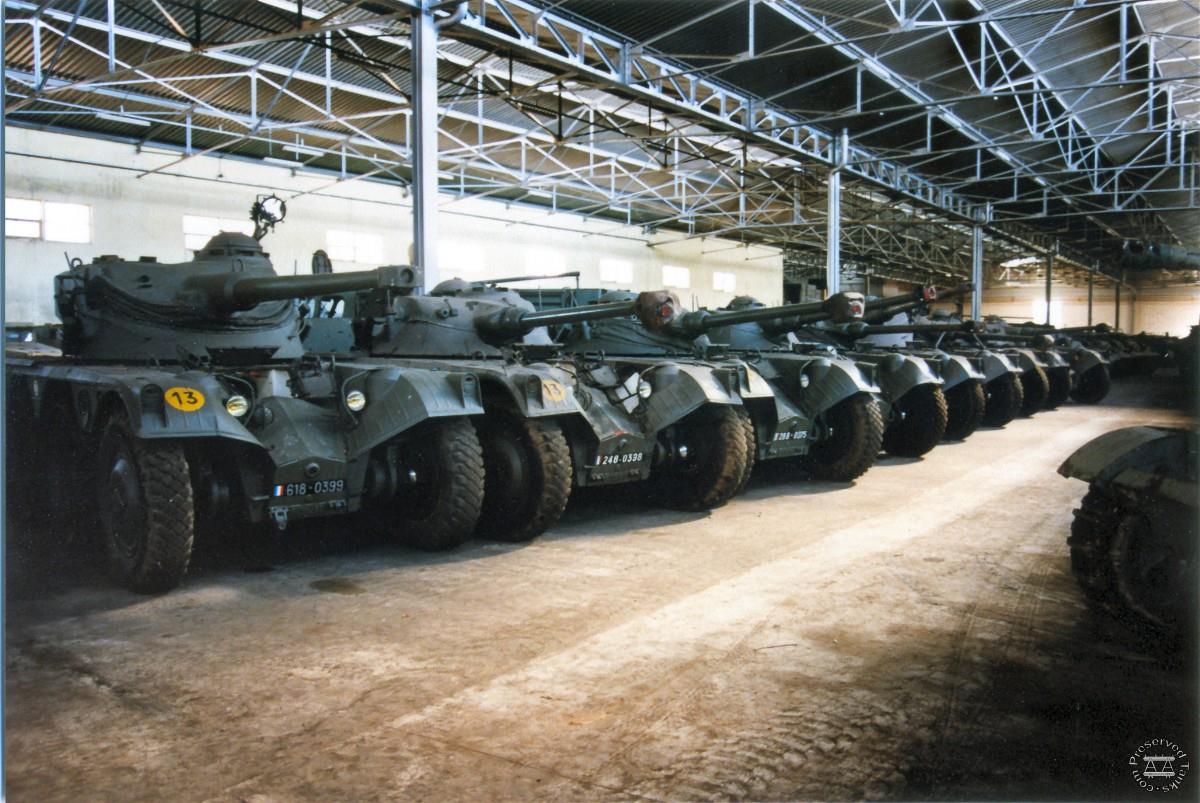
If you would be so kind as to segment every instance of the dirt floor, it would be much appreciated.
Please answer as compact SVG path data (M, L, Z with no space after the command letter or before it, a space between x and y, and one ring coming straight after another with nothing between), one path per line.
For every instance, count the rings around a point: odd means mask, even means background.
M1167 381L1124 380L1104 406L1066 406L938 448L924 460L885 459L854 486L797 482L778 470L758 471L747 493L711 515L664 512L610 493L577 500L554 532L524 547L478 543L444 556L415 553L327 524L246 545L203 546L185 587L161 597L144 598L110 587L86 547L14 547L29 540L10 533L6 670L7 789L10 800L162 800L797 799L1122 799L1145 795L1130 776L1128 758L1143 741L1162 736L1196 751L1194 665L1088 611L1070 575L1064 538L1085 486L1054 473L1075 447L1110 429L1137 423L1180 421ZM1200 777L1193 777L1177 795L1195 798Z

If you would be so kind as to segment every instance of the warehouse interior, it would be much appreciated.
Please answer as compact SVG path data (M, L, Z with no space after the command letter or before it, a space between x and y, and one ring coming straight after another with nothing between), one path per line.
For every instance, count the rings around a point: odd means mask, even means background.
M1126 799L1147 790L1196 794L1184 754L1198 746L1194 596L1178 601L1196 573L1196 389L1200 296L1200 9L1183 0L4 0L4 313L6 322L5 787L14 800L622 799L717 800ZM218 355L198 361L147 338L128 360L79 346L82 296L101 317L117 310L55 278L142 261L148 275L200 261L224 231L255 238L279 277L352 277L383 266L417 266L407 298L436 298L444 280L516 287L537 312L653 296L683 324L752 300L807 316L849 297L869 326L942 325L923 347L952 351L983 389L989 348L1012 373L1060 371L1073 393L1000 420L979 414L965 435L907 451L884 431L861 474L833 479L791 458L841 430L816 413L810 432L765 431L749 379L726 386L752 428L741 482L718 502L681 509L656 495L654 479L690 454L673 441L644 483L607 484L572 451L563 507L527 540L486 538L487 487L478 535L447 551L420 550L354 516L245 522L202 528L205 470L189 450L196 536L178 586L154 595L124 588L107 567L105 485L87 472L111 452L89 371L224 378ZM1175 521L1166 605L1188 611L1169 627L1149 626L1126 586L1099 595L1068 542L1094 475L1071 455L1105 434L1134 426L1170 478L1137 487L1172 497L1143 510L1144 495L1095 515L1129 544L1134 521ZM837 347L879 397L882 428L917 420L882 382L891 342ZM604 364L614 345L587 346L573 355L497 346L508 370ZM758 345L741 351L741 370L799 409L825 390L785 386ZM53 382L69 382L78 440L26 426L14 409L53 416ZM729 357L714 330L693 353L667 356L703 371ZM627 411L667 393L619 367ZM1082 392L1083 363L1092 358L1106 377L1099 399ZM499 420L486 390L470 413L479 433ZM798 328L769 350L813 356ZM1192 443L1171 463L1165 432ZM287 205L263 230L264 198ZM1172 762L1143 763L1153 739Z

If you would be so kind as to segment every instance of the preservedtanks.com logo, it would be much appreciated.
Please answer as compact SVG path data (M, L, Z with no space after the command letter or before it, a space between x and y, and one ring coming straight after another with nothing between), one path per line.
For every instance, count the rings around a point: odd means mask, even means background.
M1169 739L1161 738L1153 738L1145 742L1135 750L1128 760L1133 778L1142 789L1151 792L1169 792L1178 790L1190 770L1190 759L1187 753L1176 743Z

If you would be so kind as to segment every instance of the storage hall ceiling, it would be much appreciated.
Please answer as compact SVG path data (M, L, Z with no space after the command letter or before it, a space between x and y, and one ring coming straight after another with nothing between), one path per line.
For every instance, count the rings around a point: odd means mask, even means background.
M819 264L825 249L828 171L843 171L841 252L846 260L882 274L962 276L969 268L971 226L984 223L989 264L1057 250L1059 275L1076 280L1090 267L1118 276L1125 240L1143 240L1200 252L1197 157L1200 119L1200 12L1192 1L1040 0L472 0L431 4L444 25L439 43L439 184L444 191L542 205L683 237L718 235L784 247L794 265ZM8 123L116 137L177 152L160 170L200 152L274 161L342 180L409 181L412 70L409 2L93 0L5 1L5 81ZM1195 278L1195 272L1155 272L1154 279Z

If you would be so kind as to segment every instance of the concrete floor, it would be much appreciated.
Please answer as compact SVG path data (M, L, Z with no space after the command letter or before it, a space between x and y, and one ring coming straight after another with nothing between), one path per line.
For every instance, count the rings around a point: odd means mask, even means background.
M554 532L524 547L476 544L448 555L424 555L323 528L291 532L266 555L209 546L182 590L147 599L111 588L91 564L81 567L71 551L10 555L6 693L8 794L12 800L198 800L557 799L1128 798L1142 793L1128 774L1127 757L1143 740L1164 736L1187 743L1196 728L1192 670L1086 609L1069 573L1064 537L1084 484L1059 477L1053 469L1076 447L1112 427L1181 420L1182 413L1153 405L1170 394L1160 382L1125 381L1103 407L1070 406L938 448L924 460L885 460L854 486L797 483L776 471L758 472L747 494L708 516L662 512L610 495L577 501Z

